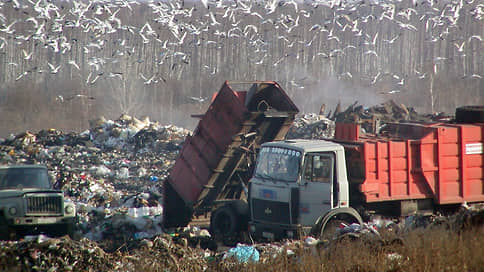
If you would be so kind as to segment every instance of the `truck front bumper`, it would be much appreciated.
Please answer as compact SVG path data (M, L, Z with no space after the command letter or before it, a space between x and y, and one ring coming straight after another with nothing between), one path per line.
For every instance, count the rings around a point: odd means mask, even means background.
M77 217L16 217L14 218L10 218L7 222L7 232L6 236L10 239L18 239L27 235L32 235L45 234L52 237L56 237L66 235L66 234L72 236L76 227Z
M290 225L274 224L265 222L249 221L249 231L252 236L253 237L258 240L261 239L271 240L292 239L298 239L303 236L303 235L307 230L300 225Z
M74 224L76 220L76 217L16 217L10 219L10 224L14 226L19 226L40 225L61 224Z

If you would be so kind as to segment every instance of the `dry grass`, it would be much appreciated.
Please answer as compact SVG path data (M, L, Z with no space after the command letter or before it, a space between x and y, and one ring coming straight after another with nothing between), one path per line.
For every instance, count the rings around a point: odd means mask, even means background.
M383 234L383 243L361 240L354 241L344 240L318 251L304 250L295 249L296 254L292 256L282 254L275 258L261 259L262 263L246 265L223 262L219 262L208 270L229 272L238 271L329 271L484 271L484 248L482 244L484 236L484 228L481 227L459 233L442 228L418 229L406 234L398 240L395 234L389 233Z
M305 247L303 241L291 241L281 247L274 244L257 244L256 248L260 251L260 259L258 263L243 264L234 259L223 259L223 252L216 255L187 245L186 239L172 240L169 235L158 236L151 240L138 241L133 249L127 251L120 250L112 253L105 252L94 243L86 239L76 242L69 240L52 240L46 243L27 242L22 244L3 243L0 252L0 271L66 271L68 267L74 271L188 271L192 272L207 271L221 271L225 272L248 271L264 272L277 271L305 272L312 271L369 271L375 272L432 271L470 271L475 272L484 271L484 248L482 244L484 236L484 226L481 221L478 227L470 228L464 231L454 231L441 227L414 230L403 234L397 234L390 232L382 233L381 240L360 238L352 241L347 239L322 245L319 249ZM32 252L40 253L33 257ZM37 270L32 266L37 264Z

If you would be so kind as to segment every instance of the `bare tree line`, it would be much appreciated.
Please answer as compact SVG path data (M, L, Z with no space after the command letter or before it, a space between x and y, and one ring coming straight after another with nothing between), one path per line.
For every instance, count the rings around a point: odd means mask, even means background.
M169 12L175 12L171 21L155 12L157 6L171 8L166 4L132 3L129 7L111 6L111 10L99 12L109 1L93 2L85 12L81 26L69 27L67 22L74 21L73 2L60 1L55 3L62 18L56 21L53 11L50 19L37 19L37 28L29 19L36 14L26 0L24 6L17 9L8 2L2 5L0 11L6 17L1 24L3 31L14 22L15 33L0 32L0 96L2 136L27 129L40 129L48 127L79 131L88 128L88 120L103 115L109 118L117 118L122 112L135 116L149 115L152 120L190 127L196 122L188 117L190 113L203 112L212 96L225 80L277 80L304 112L316 112L321 104L334 105L339 101L349 104L357 100L369 106L387 99L395 99L422 112L443 111L450 113L461 104L484 104L484 66L483 51L484 23L477 10L484 11L484 7L476 1L461 6L458 18L445 17L440 21L429 18L446 13L451 14L453 2L447 1L431 7L423 3L414 7L411 2L397 3L392 20L384 18L390 8L386 5L363 5L340 8L323 5L299 4L297 11L292 5L278 5L275 12L267 14L259 2L247 2L253 5L249 12L232 5L234 14L227 14L230 8L213 6L208 9L200 5L175 1ZM46 35L43 40L32 38L43 22ZM417 11L408 17L395 14L407 9ZM114 12L122 24L109 20ZM177 24L179 35L174 36L173 23ZM110 21L111 27L100 23ZM56 32L59 23L63 31Z

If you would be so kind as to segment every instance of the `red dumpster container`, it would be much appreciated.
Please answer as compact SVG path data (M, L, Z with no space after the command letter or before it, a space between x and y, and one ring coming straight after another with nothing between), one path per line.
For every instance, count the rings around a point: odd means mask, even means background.
M359 135L359 129L351 128L352 124L337 124L335 139L340 141L346 147L348 174L350 182L359 184L359 189L367 203L394 200L409 200L430 198L438 205L468 202L484 202L484 158L483 154L484 132L484 123L466 124L437 123L433 124L400 124L389 124L386 135Z

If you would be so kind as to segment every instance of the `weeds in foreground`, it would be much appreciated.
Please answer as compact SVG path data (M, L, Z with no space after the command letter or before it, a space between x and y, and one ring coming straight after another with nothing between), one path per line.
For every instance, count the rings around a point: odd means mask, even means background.
M389 233L382 235L384 241L375 241L362 239L354 240L346 239L315 250L308 249L297 243L293 244L291 249L295 254L290 255L286 254L286 248L276 256L268 256L261 252L261 259L259 263L253 264L242 264L224 261L209 264L207 271L259 271L263 272L276 271L386 271L484 271L484 248L482 244L484 236L484 227L476 228L457 233L439 226L439 228L417 229L402 236Z

